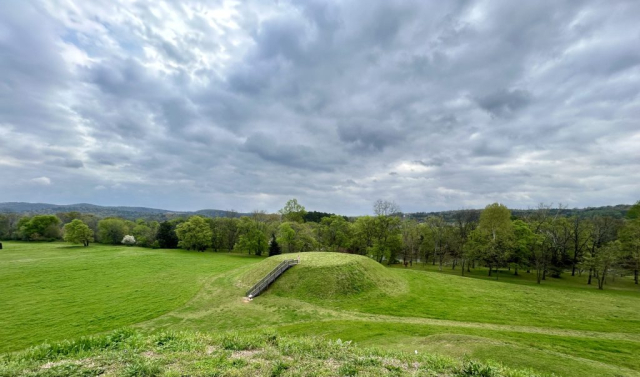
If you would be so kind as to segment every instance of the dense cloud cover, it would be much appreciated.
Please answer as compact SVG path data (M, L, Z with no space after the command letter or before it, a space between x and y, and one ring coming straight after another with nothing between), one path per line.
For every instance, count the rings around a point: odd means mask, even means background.
M529 207L541 202L565 203L572 207L636 202L640 193L640 2L636 1L595 2L577 1L273 1L42 1L0 1L0 201L91 202L97 204L149 206L185 210L207 208L275 211L293 196L309 209L351 214L369 214L374 199L395 200L405 212L482 206L495 200L513 207Z

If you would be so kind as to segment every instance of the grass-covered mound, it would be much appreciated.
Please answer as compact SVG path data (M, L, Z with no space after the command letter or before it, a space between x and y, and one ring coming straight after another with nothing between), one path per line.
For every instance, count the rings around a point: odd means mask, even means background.
M532 372L511 370L500 365L490 365L427 354L402 353L360 348L348 342L326 340L321 338L301 338L283 337L273 332L245 335L230 333L212 336L207 334L190 332L163 332L147 336L134 330L124 329L106 335L86 337L77 340L40 345L19 353L0 355L0 376L51 376L196 376L439 376L484 376L489 377L510 376L531 377L535 376Z
M300 256L300 263L286 271L270 288L266 293L303 299L323 299L342 298L369 292L377 291L392 295L406 290L406 283L390 270L370 258L358 255L340 253L318 252L309 252L297 254L287 254L271 257L255 265L240 278L240 284L244 287L248 288L263 277L282 261L286 259L293 259Z

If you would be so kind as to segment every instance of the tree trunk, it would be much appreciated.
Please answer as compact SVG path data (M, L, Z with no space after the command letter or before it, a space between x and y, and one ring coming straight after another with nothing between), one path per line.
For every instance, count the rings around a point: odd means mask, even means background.
M514 276L518 276L518 267L517 264L514 268Z
M598 277L598 288L599 290L603 290L604 283L606 274L606 269L604 269L602 275Z
M639 270L637 269L635 270L634 271L634 276L635 284L638 284L639 282Z
M592 279L592 270L590 267L589 272L588 281L588 285L591 285Z
M489 272L488 276L492 276L492 267L493 266L489 265Z
M465 270L465 261L466 260L462 259L461 264L461 275L464 276Z

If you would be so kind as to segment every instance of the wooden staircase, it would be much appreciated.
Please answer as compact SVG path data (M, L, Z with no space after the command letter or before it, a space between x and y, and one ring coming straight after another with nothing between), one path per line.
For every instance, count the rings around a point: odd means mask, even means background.
M272 283L287 270L291 267L299 263L299 259L292 259L288 260L284 260L262 279L257 283L249 290L247 292L246 296L251 299L256 297L268 288L271 283Z

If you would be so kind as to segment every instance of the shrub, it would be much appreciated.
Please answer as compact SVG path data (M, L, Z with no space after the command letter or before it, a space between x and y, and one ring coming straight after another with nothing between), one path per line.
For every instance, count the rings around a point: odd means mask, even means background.
M135 245L136 243L135 237L131 235L125 235L122 240L122 244L129 245Z

